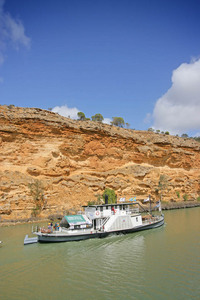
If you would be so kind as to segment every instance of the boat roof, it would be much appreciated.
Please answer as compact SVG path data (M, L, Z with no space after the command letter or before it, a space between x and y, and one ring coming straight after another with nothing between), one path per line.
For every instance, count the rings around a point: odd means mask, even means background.
M66 217L65 215L61 221L62 223L66 220L70 225L77 225L88 224L88 222L84 217L83 215L67 215Z
M81 206L85 208L88 207L96 207L94 208L101 207L106 207L119 206L128 205L139 204L139 202L135 201L133 202L127 202L119 203L105 204L101 204L87 205Z

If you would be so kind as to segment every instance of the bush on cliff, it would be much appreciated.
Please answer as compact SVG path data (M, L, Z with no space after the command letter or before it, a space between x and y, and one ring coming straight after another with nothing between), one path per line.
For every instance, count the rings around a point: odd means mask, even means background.
M44 189L42 184L39 180L35 180L35 181L29 184L28 186L30 190L31 195L32 195L35 206L35 208L33 208L32 215L33 216L37 216L41 211L44 207L45 206L44 193Z
M104 120L103 116L99 113L97 115L96 113L93 117L92 115L92 121L102 122Z
M108 204L116 203L117 196L116 195L114 190L107 188L106 188L102 196L103 196L104 202L105 200L105 195L109 196L108 197Z
M120 117L113 117L112 119L114 120L110 123L113 125L123 128L125 124L124 119Z
M86 119L85 114L82 112L78 112L77 115L80 121L81 120L82 121Z

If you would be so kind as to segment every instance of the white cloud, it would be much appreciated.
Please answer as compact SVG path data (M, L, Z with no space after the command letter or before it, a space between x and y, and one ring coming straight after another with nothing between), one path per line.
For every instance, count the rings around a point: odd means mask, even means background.
M104 118L103 122L102 123L110 125L112 121L110 118Z
M81 111L82 110L78 110L75 106L74 108L70 108L66 105L62 105L64 106L57 106L52 109L52 112L60 114L62 116L66 117L70 117L72 119L77 120L78 118L77 113ZM102 123L107 124L109 124L110 125L112 121L110 118L104 118L104 119Z
M0 0L0 65L4 63L5 52L7 47L10 42L12 46L17 49L22 45L26 47L30 47L30 42L31 42L30 38L26 36L25 31L25 29L21 21L21 20L13 18L9 13L4 11L4 0Z
M153 114L154 122L153 126L157 129L163 130L167 130L173 134L178 133L178 134L192 130L196 131L200 131L200 59L187 64L187 63L181 64L178 68L173 71L172 78L172 86L156 103Z
M23 25L21 21L19 20L14 20L9 14L5 14L4 17L5 26L7 31L7 36L13 43L17 48L20 43L26 47L29 47L30 45L30 38L28 38L25 34L25 30Z
M144 124L149 124L152 120L152 114L148 113L147 112L145 119L143 120Z
M53 112L60 114L62 116L66 117L70 117L72 119L78 119L77 113L81 111L79 110L78 109L74 107L75 108L70 108L66 105L62 106L57 106L52 109L52 113Z

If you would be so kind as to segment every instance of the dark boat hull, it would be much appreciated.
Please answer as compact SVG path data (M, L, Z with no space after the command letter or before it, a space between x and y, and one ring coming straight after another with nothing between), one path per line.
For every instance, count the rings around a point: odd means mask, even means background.
M44 234L38 235L38 242L42 243L46 243L63 242L77 241L95 238L102 238L106 237L110 235L115 235L132 233L140 231L145 230L156 228L161 226L164 225L164 217L161 218L161 219L155 222L147 224L132 228L120 230L110 231L105 232L103 231L90 232L86 233L66 235L54 234Z

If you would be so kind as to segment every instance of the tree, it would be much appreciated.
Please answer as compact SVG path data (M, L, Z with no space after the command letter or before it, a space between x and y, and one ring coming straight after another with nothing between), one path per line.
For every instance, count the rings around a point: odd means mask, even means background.
M112 118L113 120L111 123L116 126L123 128L125 124L124 119L120 117L114 117Z
M167 135L171 134L167 131L164 133Z
M30 192L33 198L35 204L35 208L33 210L33 215L35 216L43 209L45 204L44 195L44 189L42 184L39 180L35 180L34 182L29 184L28 186L30 190Z
M103 196L104 202L105 200L105 195L109 196L108 197L108 204L116 203L117 196L116 195L114 190L107 188L106 188L102 196Z
M97 115L96 113L93 117L92 115L92 121L96 121L101 122L105 119L103 117L99 112Z
M188 138L188 134L184 133L180 136L183 138Z
M81 120L85 120L86 118L84 113L82 112L78 112L77 115L80 121Z
M148 131L153 132L154 132L154 128L148 128Z
M156 193L157 191L160 195L160 200L162 200L162 195L165 190L168 189L169 182L168 181L166 176L162 174L161 174L159 179L158 186L156 190Z

